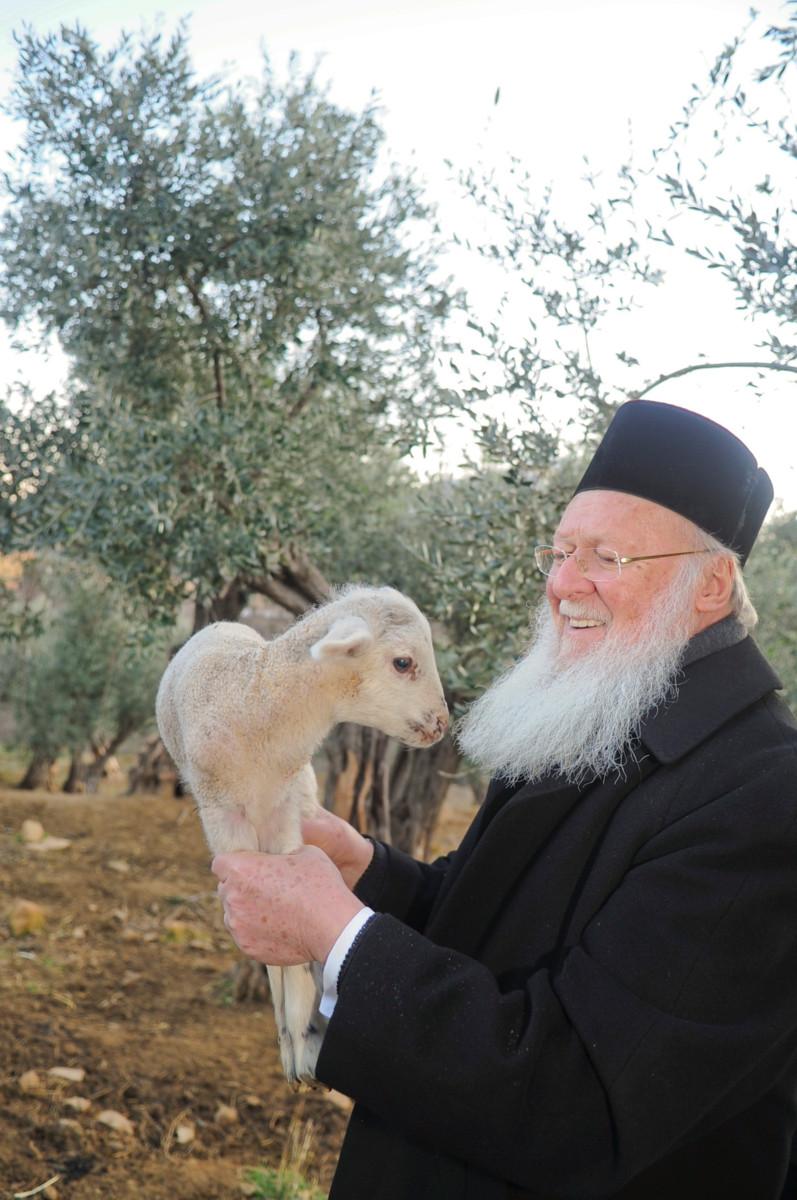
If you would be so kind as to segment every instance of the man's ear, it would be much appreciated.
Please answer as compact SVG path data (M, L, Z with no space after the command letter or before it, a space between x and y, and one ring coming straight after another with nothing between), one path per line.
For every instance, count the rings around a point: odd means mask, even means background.
M698 612L707 613L719 612L729 606L733 589L733 561L727 557L716 556L710 563L701 581L696 594L695 605Z
M352 615L338 618L324 636L311 647L310 652L312 658L319 661L326 658L343 657L353 657L363 652L373 642L373 636L367 623L362 617Z

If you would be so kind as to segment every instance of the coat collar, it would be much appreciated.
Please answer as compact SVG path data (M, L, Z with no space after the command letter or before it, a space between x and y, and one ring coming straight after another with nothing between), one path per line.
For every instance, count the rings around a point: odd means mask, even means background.
M782 682L749 635L744 640L692 662L684 667L679 685L677 699L672 703L653 712L642 724L641 741L660 763L669 764L676 762L694 749L730 720L774 690L782 687Z

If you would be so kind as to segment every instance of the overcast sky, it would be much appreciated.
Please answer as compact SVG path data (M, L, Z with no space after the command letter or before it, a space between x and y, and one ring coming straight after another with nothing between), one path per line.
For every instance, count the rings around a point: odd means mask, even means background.
M227 69L232 76L257 75L261 47L266 47L278 71L284 70L290 50L297 50L308 67L321 55L321 72L339 103L360 108L374 89L380 96L389 152L396 161L415 164L446 219L454 190L445 158L461 164L500 162L508 152L519 156L540 181L565 190L580 175L585 152L596 167L610 171L627 153L630 136L638 149L660 143L696 80L702 80L720 49L748 22L747 0L406 0L393 4L378 0L270 0L256 5L240 0L193 3L108 0L3 0L0 57L3 91L7 90L16 58L11 33L28 20L40 33L77 20L107 46L124 29L153 28L158 21L169 31L180 16L190 16L192 57L200 75ZM755 331L736 316L733 301L717 277L686 269L675 272L639 312L634 344L646 379L685 365L700 350L716 358L758 357ZM789 507L797 507L797 475L792 448L797 427L794 385L776 378L764 398L753 398L736 372L703 372L658 390L656 398L698 409L726 424L746 440L773 477L777 493ZM43 390L57 382L65 367L57 353L46 364L39 355L14 356L0 335L0 387L19 377ZM785 22L785 5L775 0L755 4L764 21ZM7 118L0 118L0 151L12 149L18 132ZM460 281L478 291L476 274Z

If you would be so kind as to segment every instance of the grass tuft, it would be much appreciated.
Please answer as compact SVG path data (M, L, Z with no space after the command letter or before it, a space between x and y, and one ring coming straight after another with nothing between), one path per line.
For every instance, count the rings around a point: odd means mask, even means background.
M252 1168L245 1173L246 1180L254 1187L251 1192L247 1187L247 1194L255 1200L325 1200L325 1195L318 1187L296 1172L282 1168Z
M287 1133L280 1162L278 1168L258 1167L245 1172L247 1181L254 1190L246 1192L256 1200L326 1200L324 1193L305 1176L306 1165L310 1156L315 1129L312 1120L302 1121L300 1107L292 1116Z

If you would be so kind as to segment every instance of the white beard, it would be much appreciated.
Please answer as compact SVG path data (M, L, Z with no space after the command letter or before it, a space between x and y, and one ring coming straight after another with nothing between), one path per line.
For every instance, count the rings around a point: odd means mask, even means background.
M645 624L616 632L609 625L606 635L595 647L573 659L562 658L560 636L546 600L537 609L535 636L527 654L470 707L457 731L460 748L472 762L512 782L533 781L554 772L575 784L614 773L624 777L630 745L639 732L643 718L652 710L676 698L680 662L689 638L690 600L695 588L695 572L688 563L658 598ZM571 603L568 610L574 616L579 606Z

